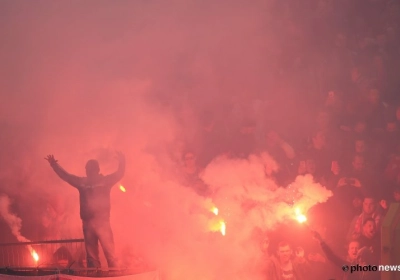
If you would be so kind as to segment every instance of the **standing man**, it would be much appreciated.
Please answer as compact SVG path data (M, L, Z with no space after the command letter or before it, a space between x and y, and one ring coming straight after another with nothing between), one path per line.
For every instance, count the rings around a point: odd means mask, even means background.
M86 177L79 177L68 173L58 164L53 155L49 155L45 158L50 164L53 169L60 178L72 186L78 189L80 197L80 215L83 225L83 231L87 256L87 268L97 268L101 267L99 256L99 249L98 242L102 246L109 268L118 266L115 255L114 240L112 230L110 224L110 195L111 189L117 182L121 180L124 175L125 169L125 158L123 154L118 151L117 156L119 164L118 170L114 173L105 176L100 173L100 169L98 161L93 159L89 160L86 164Z

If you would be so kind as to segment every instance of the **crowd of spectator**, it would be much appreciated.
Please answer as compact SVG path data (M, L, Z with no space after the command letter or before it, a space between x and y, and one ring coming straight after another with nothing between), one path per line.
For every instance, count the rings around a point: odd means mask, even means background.
M270 111L263 106L265 100L276 102L272 106L285 111L285 100L271 97L272 93L235 99L228 110L209 110L198 115L203 130L185 140L187 149L182 152L183 171L186 179L185 183L201 195L207 195L207 187L200 182L199 173L212 159L221 154L244 158L253 153L268 152L280 166L275 178L278 185L286 186L299 175L312 174L314 180L332 191L334 195L325 203L313 208L320 231L316 235L322 246L303 246L295 250L283 240L272 251L264 250L268 254L278 252L265 260L267 279L335 279L335 273L342 273L341 268L330 270L330 264L360 263L380 264L380 232L381 222L391 202L400 202L400 105L397 96L400 91L398 75L400 68L400 31L400 2L385 0L321 1L277 1L274 6L276 12L282 15L281 22L276 23L283 41L279 44L280 52L274 57L277 81L284 75L284 81L293 83L299 90L293 94L305 99L313 116L312 123L302 123L300 115L304 113L304 107L299 106L296 114L300 117L291 119L288 127L266 120ZM365 274L345 274L344 279L379 279L379 273ZM304 94L304 80L310 81L310 75L315 86L306 88L317 93ZM303 263L316 264L312 270L302 270ZM348 255L338 261L338 254ZM268 243L268 237L264 237L262 244Z

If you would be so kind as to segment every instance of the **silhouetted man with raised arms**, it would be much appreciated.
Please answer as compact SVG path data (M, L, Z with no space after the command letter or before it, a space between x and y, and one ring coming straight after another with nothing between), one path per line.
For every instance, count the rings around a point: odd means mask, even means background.
M98 241L101 245L109 267L117 267L117 261L115 256L114 241L112 230L110 224L110 195L111 189L117 182L121 180L124 175L125 169L125 158L123 154L118 151L117 156L119 162L119 166L117 172L105 176L100 173L99 161L91 159L86 164L86 173L87 177L79 177L68 173L58 164L53 155L49 155L45 158L60 178L72 186L78 189L80 197L80 216L82 220L84 237L87 256L87 268L97 268L101 267L99 256L99 250Z

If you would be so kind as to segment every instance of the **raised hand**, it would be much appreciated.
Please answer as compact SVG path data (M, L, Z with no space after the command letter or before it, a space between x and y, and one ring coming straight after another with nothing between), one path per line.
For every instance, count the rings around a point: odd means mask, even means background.
M55 164L59 161L55 160L54 155L47 155L49 156L45 157L45 161L46 159L51 165L54 164Z
M315 239L321 242L322 241L322 237L321 236L317 231L313 230L311 232L314 238Z

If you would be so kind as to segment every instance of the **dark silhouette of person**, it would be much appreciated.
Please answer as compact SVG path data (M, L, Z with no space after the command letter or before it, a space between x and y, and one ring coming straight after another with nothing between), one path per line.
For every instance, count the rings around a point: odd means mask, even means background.
M82 220L87 258L87 268L97 268L102 267L99 258L99 247L98 243L100 242L109 267L118 267L115 252L114 239L110 223L110 193L113 186L124 176L125 170L125 158L123 154L118 151L117 156L119 162L119 166L117 171L109 175L105 176L100 173L100 169L98 161L93 159L89 160L86 164L86 173L87 177L79 177L68 173L58 164L53 155L49 155L45 158L50 164L53 169L60 178L72 186L78 189L80 197L80 216Z

